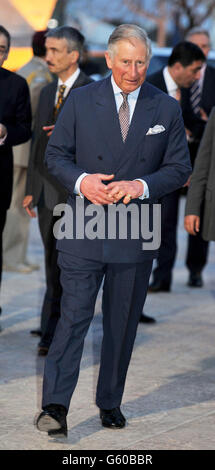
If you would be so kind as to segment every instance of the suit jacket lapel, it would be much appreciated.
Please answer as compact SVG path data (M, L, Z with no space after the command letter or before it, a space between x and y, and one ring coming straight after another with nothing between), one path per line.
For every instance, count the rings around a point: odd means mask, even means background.
M110 150L110 155L114 160L114 167L117 164L116 159L116 154L118 157L121 153L124 146L121 135L121 131L119 121L114 95L110 78L106 79L107 80L102 81L99 89L96 93L96 113L99 125L101 129L102 138L105 143Z
M44 107L44 113L47 114L47 120L46 118L47 125L52 124L53 124L53 117L55 102L55 97L57 89L57 80L55 80L50 84L49 89L49 93L46 94L46 100L47 100Z
M66 101L70 94L70 92L76 88L80 87L89 83L93 81L89 79L88 78L81 70L80 73L77 78L73 85L72 86L69 90L68 94L67 95L63 100L58 112L58 114L63 107Z
M92 82L94 81L89 77L85 75L81 70L78 76L71 89L74 89L85 85Z

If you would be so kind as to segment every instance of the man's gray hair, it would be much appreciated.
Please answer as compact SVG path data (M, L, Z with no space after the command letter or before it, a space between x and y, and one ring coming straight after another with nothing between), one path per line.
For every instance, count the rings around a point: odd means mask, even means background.
M115 28L115 29L111 35L108 42L108 51L110 55L114 55L115 50L115 46L118 41L126 39L129 40L132 38L134 38L138 39L143 42L146 48L146 59L148 64L149 62L152 54L151 49L151 43L149 38L145 30L142 28L134 24L122 24Z
M62 26L52 29L51 29L47 32L46 37L48 38L50 37L60 39L66 39L68 46L68 52L73 52L71 51L75 50L79 52L79 59L81 55L83 48L85 38L84 37L77 29L69 26Z
M208 31L204 28L200 27L196 26L198 27L194 27L188 31L185 37L185 41L186 40L188 41L190 37L194 35L195 34L203 34L207 36L210 41L210 36Z

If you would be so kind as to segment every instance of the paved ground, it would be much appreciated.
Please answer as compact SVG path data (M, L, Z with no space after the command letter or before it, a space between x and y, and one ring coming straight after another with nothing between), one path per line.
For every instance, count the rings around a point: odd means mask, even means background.
M183 200L182 199L179 238L179 248L172 293L148 295L145 311L157 319L157 324L150 326L139 325L133 354L124 395L122 409L128 420L128 425L122 430L102 429L94 401L100 346L102 334L101 317L101 303L98 297L95 317L86 339L79 381L71 405L68 420L69 431L67 440L51 439L45 434L36 431L33 421L40 409L42 380L44 359L36 356L37 339L30 337L29 330L39 325L39 315L44 289L43 253L36 221L32 221L29 254L41 264L40 271L25 275L13 273L4 273L1 302L3 309L1 320L2 331L0 337L0 449L28 449L95 450L106 449L110 450L186 449L215 449L215 301L215 245L211 244L209 262L204 273L204 289L193 289L186 286L187 272L184 266L184 260L186 245L186 235L182 227Z

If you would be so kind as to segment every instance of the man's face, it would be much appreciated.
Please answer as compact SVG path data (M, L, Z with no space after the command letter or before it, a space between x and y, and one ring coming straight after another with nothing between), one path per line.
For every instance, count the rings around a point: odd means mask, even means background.
M144 44L141 40L134 38L128 39L130 40L125 39L118 41L115 45L113 51L111 55L107 52L105 55L108 68L112 69L113 76L116 83L123 92L129 93L133 91L143 84L145 79L148 66L146 59L146 48Z
M0 34L0 67L2 66L4 62L7 58L8 54L8 42L6 36L4 34Z
M189 88L194 82L195 81L200 79L200 73L203 63L202 61L194 61L189 65L185 67L182 64L178 63L178 68L177 72L176 81L179 87Z
M208 36L202 33L203 34L194 34L191 36L190 36L188 40L193 43L197 45L202 51L206 57L207 57L210 50L210 41Z
M50 72L55 74L59 76L63 73L68 73L73 66L76 62L76 57L78 60L78 52L76 51L68 52L68 45L66 39L64 38L59 39L50 37L51 38L46 38L45 44L46 50L46 61L48 65Z

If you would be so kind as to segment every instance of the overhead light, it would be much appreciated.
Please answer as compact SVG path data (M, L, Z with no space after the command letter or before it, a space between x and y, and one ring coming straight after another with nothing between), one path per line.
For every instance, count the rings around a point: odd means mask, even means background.
M54 19L56 18L51 18L48 22L47 26L49 30L50 29L53 29L58 27L58 20Z

